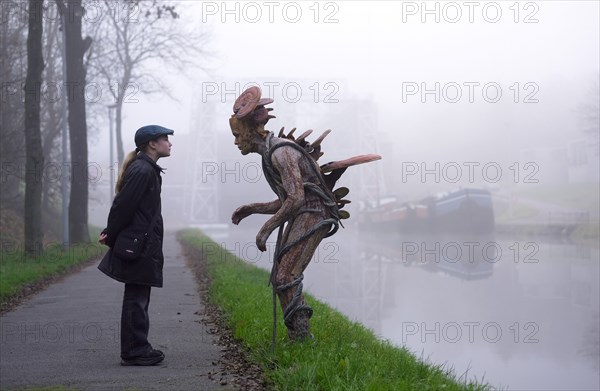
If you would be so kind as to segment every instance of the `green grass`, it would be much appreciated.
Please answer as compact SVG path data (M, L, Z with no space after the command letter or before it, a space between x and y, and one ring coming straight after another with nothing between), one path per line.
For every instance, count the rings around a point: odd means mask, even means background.
M538 210L530 206L519 203L515 203L511 212L507 206L502 212L495 216L496 222L508 222L513 220L536 217L538 213Z
M487 389L485 385L470 382L466 384L458 380L452 369L444 365L435 365L424 363L407 350L378 339L373 333L358 323L351 321L339 312L306 294L306 299L315 311L310 326L315 338L303 343L289 342L278 304L277 346L274 354L271 353L272 317L272 290L267 285L268 273L237 258L197 230L187 229L179 232L178 237L181 242L196 251L196 255L205 258L212 283L209 292L210 300L221 309L233 334L248 350L251 359L263 368L270 389L283 390L471 390Z
M517 190L515 194L531 199L554 204L565 208L582 209L590 211L593 215L597 215L600 209L599 196L600 198L598 183L583 183L579 184L551 185L538 185L531 187L524 187Z
M25 256L22 248L3 248L0 254L0 302L20 293L25 286L41 281L45 278L64 273L81 263L98 257L105 251L106 247L99 244L96 240L99 234L99 229L90 228L90 233L92 242L88 244L81 244L75 245L66 250L62 249L60 244L50 244L44 247L44 252L38 256L32 257Z
M585 225L579 225L571 236L572 238L579 239L590 240L590 245L591 245L597 248L598 246L598 239L600 236L600 224L596 223L592 223Z
M550 185L537 185L533 187L524 187L515 191L514 194L522 198L552 204L564 208L571 208L575 210L589 210L589 224L579 224L570 237L577 240L591 241L592 246L597 241L600 234L599 215L600 204L599 200L600 190L596 183L582 183L580 184ZM498 212L495 217L498 224L509 224L519 220L536 217L540 212L534 207L517 201L513 206L512 216L510 215L507 205L501 201L495 200L495 207ZM529 225L521 224L511 227L512 233L520 235L537 235L542 228L539 224L533 223Z

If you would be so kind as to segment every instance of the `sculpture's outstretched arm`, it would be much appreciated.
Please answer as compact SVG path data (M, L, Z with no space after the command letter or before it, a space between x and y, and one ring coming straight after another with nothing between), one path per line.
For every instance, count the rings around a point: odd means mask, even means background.
M285 147L276 148L271 157L274 166L279 172L283 181L283 187L287 196L280 208L263 226L257 235L256 239L257 247L262 251L266 251L266 242L272 231L294 216L305 204L303 179L298 165L302 156L300 152L291 147Z
M236 209L232 215L232 223L236 225L243 219L253 214L274 214L280 209L281 205L281 201L278 199L273 201L265 203L256 203L244 205Z

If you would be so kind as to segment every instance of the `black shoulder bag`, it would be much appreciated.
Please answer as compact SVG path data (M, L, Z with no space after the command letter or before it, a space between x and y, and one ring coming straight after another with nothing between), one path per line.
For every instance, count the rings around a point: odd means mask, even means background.
M129 260L135 260L143 253L149 233L151 233L155 226L161 211L161 207L159 205L148 228L146 230L142 230L139 226L129 226L122 230L118 235L112 250L113 255L120 259Z

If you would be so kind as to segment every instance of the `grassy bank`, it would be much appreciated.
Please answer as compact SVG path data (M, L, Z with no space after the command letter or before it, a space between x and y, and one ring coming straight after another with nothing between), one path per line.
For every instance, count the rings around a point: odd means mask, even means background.
M237 258L197 230L184 230L179 232L178 238L185 246L194 250L194 262L205 261L211 281L209 299L221 309L233 334L249 351L249 358L262 367L270 388L281 390L339 390L459 390L486 389L483 385L460 382L448 367L431 365L422 362L405 349L396 347L385 341L381 341L370 331L361 325L348 319L337 311L307 295L307 300L314 310L314 315L311 321L314 340L303 343L294 343L287 340L286 331L278 305L277 345L274 355L271 352L272 314L272 290L267 285L268 273Z
M523 186L517 189L514 193L516 196L547 203L554 204L561 207L579 210L588 210L593 215L597 216L600 208L599 201L600 197L598 183L578 183L576 184L550 185L538 184L534 186Z
M0 303L4 303L13 297L21 295L24 290L44 281L68 272L82 263L99 257L107 248L95 242L100 230L90 228L92 243L75 245L63 250L59 242L45 245L42 253L32 258L25 255L21 246L3 246L0 256Z

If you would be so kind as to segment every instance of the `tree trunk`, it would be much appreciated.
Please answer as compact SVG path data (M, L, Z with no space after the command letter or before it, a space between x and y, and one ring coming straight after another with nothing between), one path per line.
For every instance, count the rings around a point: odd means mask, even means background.
M125 67L124 74L121 80L121 84L117 86L116 118L116 133L117 145L118 167L121 168L124 160L124 149L122 137L122 121L123 105L128 86L131 80L131 70L132 64L127 60ZM127 41L124 44L127 48L129 44Z
M57 153L54 150L55 139L60 135L60 129L61 123L59 113L61 113L61 105L66 103L62 98L57 104L56 99L47 99L45 102L46 112L42 111L42 117L47 121L43 122L42 143L44 162L52 162L52 152ZM58 23L52 22L46 24L45 35L46 33L45 50L46 68L45 77L46 82L57 83L56 65L57 59L53 49L58 45L63 44L58 39ZM44 212L50 212L50 193L55 177L45 177L43 182L42 207ZM45 220L46 227L50 225L56 225L56 222L49 222ZM52 164L56 167L56 161Z
M43 61L42 42L43 18L42 0L29 0L27 51L27 74L25 86L25 129L26 151L25 198L25 210L24 214L25 232L25 251L27 255L40 255L43 248L42 216L41 209L43 158L40 123L40 105L42 74L44 65Z
M117 103L116 110L116 140L117 153L118 165L118 170L120 170L124 160L124 148L122 138L122 99L119 99ZM113 164L113 162L110 163Z
M88 226L88 176L87 169L88 159L87 130L85 104L85 80L84 55L91 43L91 38L81 39L83 8L80 0L72 0L67 2L67 6L60 0L55 1L62 12L64 24L66 31L66 57L67 79L66 84L69 108L68 113L69 134L71 157L71 188L69 204L69 235L71 243L86 243L90 241Z
M2 85L0 108L0 164L2 168L2 174L0 180L0 216L9 209L22 211L24 206L22 187L23 178L21 172L26 161L25 140L25 106L22 99L22 94L16 88L24 86L26 78L26 55L28 20L21 17L21 12L15 13L9 11L6 15L2 14L2 22L0 22L0 81ZM23 246L23 240L21 236L19 246ZM0 0L2 10L5 3Z

